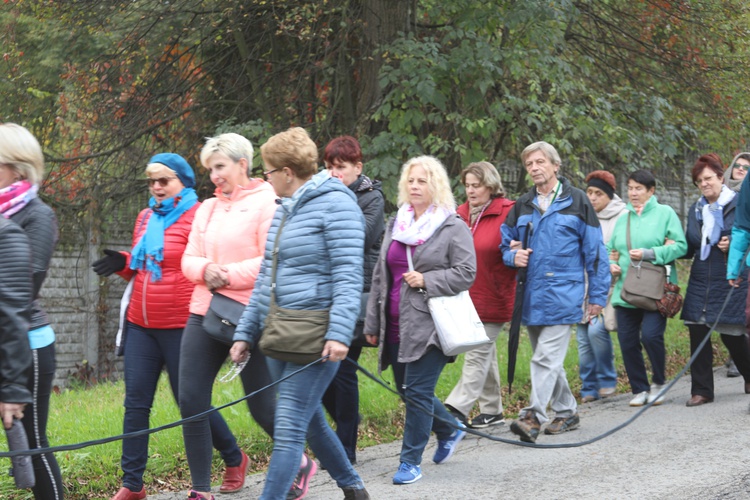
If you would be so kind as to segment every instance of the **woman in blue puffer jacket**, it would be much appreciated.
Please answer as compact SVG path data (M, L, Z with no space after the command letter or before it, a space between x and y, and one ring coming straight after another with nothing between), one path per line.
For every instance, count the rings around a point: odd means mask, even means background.
M364 219L351 190L324 171L317 174L317 148L304 129L297 127L273 136L260 149L267 170L265 174L281 200L268 234L263 264L249 303L236 330L231 355L235 364L245 361L264 330L272 298L278 307L295 311L309 311L310 316L323 310L328 310L327 329L320 345L320 357L328 358L311 366L274 358L274 354L268 352L268 367L273 379L280 380L305 367L305 375L290 377L279 384L275 420L274 447L261 500L285 500L300 465L305 468L303 454L306 436L314 453L349 499L370 499L362 481L352 466L340 441L326 421L321 402L324 393L347 354L359 310L363 271ZM273 260L276 260L275 283L272 289Z

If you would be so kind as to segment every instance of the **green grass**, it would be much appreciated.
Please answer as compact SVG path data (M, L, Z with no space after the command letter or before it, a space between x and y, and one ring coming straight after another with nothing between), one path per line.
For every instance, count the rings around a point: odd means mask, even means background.
M53 395L48 435L51 443L57 445L82 442L119 434L122 429L124 387L122 383L106 383L87 389L69 390ZM121 445L120 441L57 454L70 499L94 499L109 498L120 486L119 462ZM398 398L364 376L360 375L362 425L360 429L360 447L400 440L403 426L403 409ZM152 435L149 448L150 456L145 478L148 490L186 490L189 485L189 474L182 441L181 429L177 427ZM250 416L244 402L221 411L238 439L240 445L251 457L253 470L264 470L273 444ZM529 391L529 363L531 348L526 334L522 333L512 395L507 395L507 383L502 390L506 415L513 416L526 404ZM677 373L689 357L689 337L682 321L671 319L666 334L668 378ZM152 427L179 420L179 412L164 378L160 384L152 412ZM435 393L444 400L460 376L463 359L462 355L456 363L446 365ZM214 385L214 404L218 406L243 397L239 378L227 384L218 382ZM575 339L573 334L566 359L566 368L571 388L576 395L580 390ZM32 499L31 494L13 489L13 479L3 474L0 478L0 499ZM507 333L503 332L498 341L501 376L505 382L507 365ZM619 377L618 391L629 391L617 340L613 338ZM366 368L376 374L376 349L365 349L360 362ZM219 482L223 467L216 453L214 459L214 484ZM724 361L726 354L718 351L720 342L715 334L714 343L716 362ZM9 464L9 459L0 459L0 471ZM393 385L389 369L382 376ZM0 450L7 451L3 439Z

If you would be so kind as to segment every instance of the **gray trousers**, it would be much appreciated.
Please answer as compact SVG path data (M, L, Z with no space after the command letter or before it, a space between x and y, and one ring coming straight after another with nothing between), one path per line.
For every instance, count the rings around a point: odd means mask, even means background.
M479 405L480 413L495 415L501 414L503 410L501 399L501 380L498 366L496 340L505 323L484 323L484 328L487 335L493 342L479 346L465 353L464 362L461 377L444 403L449 405L468 417L469 413L477 401Z
M564 362L568 347L571 333L571 325L552 325L550 326L531 326L527 327L533 351L531 362L531 386L530 405L522 410L522 415L532 410L542 424L548 421L547 412L548 404L558 417L569 417L577 412L577 404L568 384L564 368Z

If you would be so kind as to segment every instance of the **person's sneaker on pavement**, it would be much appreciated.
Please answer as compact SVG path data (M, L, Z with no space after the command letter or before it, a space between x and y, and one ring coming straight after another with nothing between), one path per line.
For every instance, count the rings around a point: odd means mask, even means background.
M638 407L643 406L647 403L649 396L649 391L645 391L635 395L633 399L629 402L629 406L634 407Z
M647 403L653 403L652 406L657 406L662 404L664 400L665 394L659 395L659 394L666 385L667 384L659 385L654 383L651 387L650 393L647 398Z
M580 426L580 419L577 413L567 417L556 417L545 429L545 434L551 435L560 434L564 432L576 429Z
M286 498L288 500L296 500L304 498L308 492L311 479L317 471L317 463L305 454L303 454L303 458L306 460L305 464L301 466L298 473Z
M398 470L393 477L393 484L401 485L413 483L421 479L422 475L420 466L409 464L405 462L401 462Z
M458 444L465 437L466 432L460 428L455 430L447 440L438 440L437 448L433 457L433 463L440 464L446 462L454 453ZM460 422L457 423L461 426Z
M504 415L501 413L496 415L481 413L470 421L469 427L476 429L486 428L493 425L501 425L505 423Z
M541 425L536 415L529 411L527 414L512 423L510 427L511 432L519 436L521 441L532 443L535 443L539 433Z

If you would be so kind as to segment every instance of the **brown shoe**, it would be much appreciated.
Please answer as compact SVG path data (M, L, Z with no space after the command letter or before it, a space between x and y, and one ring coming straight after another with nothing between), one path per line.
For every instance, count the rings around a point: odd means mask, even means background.
M112 498L111 500L143 500L147 498L144 485L141 490L137 492L131 490L126 487L122 487Z
M513 422L510 427L511 432L519 436L521 441L532 443L535 443L539 433L541 425L535 414L533 412L529 412L518 420Z
M745 394L750 394L750 383L748 382L747 381L744 385L744 388Z
M242 458L240 465L232 467L226 467L222 483L220 487L220 493L230 493L238 491L242 489L244 485L249 465L249 457L241 450Z
M713 398L709 398L701 395L693 395L686 403L687 407L699 406L705 404L713 402Z
M545 429L545 434L554 435L576 429L580 426L580 419L577 413L567 417L556 417Z
M590 395L586 395L588 396L583 396L581 400L582 403L588 403L593 402L599 399L598 397Z

